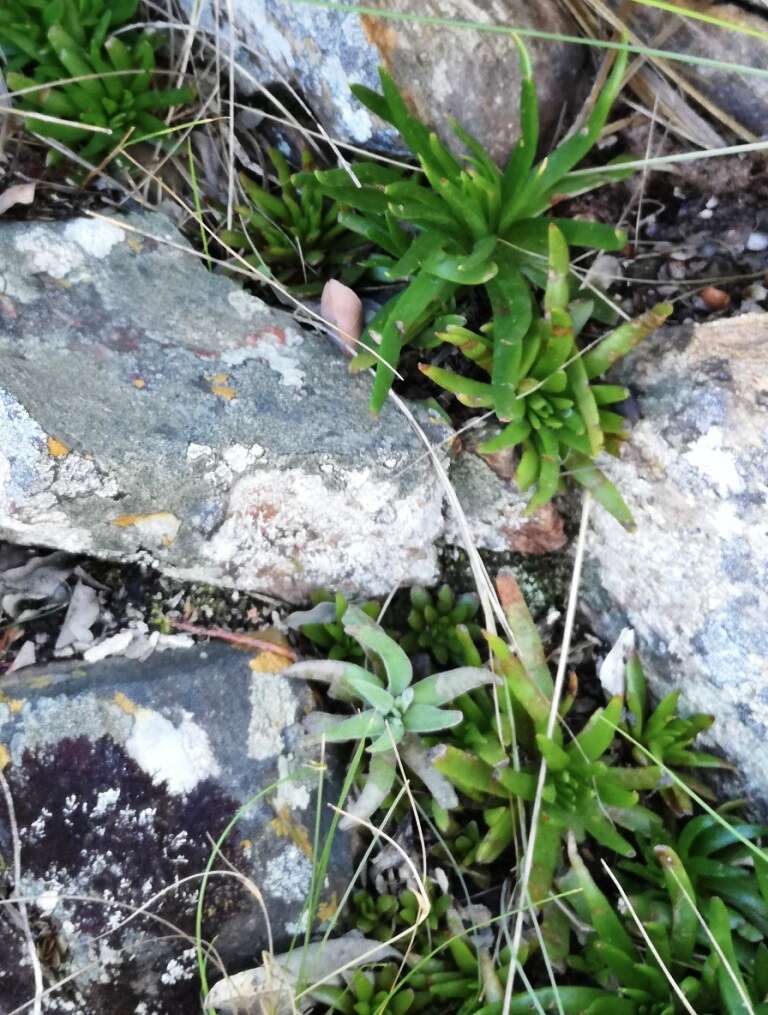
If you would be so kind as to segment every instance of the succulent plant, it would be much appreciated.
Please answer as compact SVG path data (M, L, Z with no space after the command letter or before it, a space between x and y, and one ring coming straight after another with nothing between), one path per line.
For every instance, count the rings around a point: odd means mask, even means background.
M479 626L472 622L479 608L479 598L472 592L457 597L449 585L443 584L433 596L426 588L414 587L410 590L411 609L407 619L409 631L400 638L400 645L411 655L419 651L429 652L438 663L444 665L450 662L458 664L468 663L466 642L467 635L473 640L479 639L481 634Z
M712 791L704 782L693 777L690 769L732 768L729 763L714 755L692 749L692 745L699 734L709 729L714 721L714 716L700 713L681 718L677 712L681 691L673 691L660 701L649 715L646 680L638 653L634 651L629 657L626 668L626 702L631 736L646 750L633 747L633 755L638 765L661 764L674 772L681 768L687 769L682 780L703 797L712 799ZM690 795L678 781L662 787L661 793L673 812L679 815L693 814L693 803Z
M44 0L4 0L0 14L0 44L8 71L24 70L30 64L44 65L50 62L53 67L57 59L47 35L48 29L58 24L81 46L88 45L90 37L106 17L108 29L112 30L130 22L137 11L139 0Z
M484 382L430 364L421 364L421 371L467 406L495 409L498 418L509 420L498 435L477 447L481 453L493 453L521 445L522 451L516 473L516 482L522 491L537 486L527 508L531 512L546 503L557 491L564 471L591 489L602 505L629 528L632 524L631 514L615 488L592 462L604 450L615 454L627 436L625 419L607 407L630 396L626 387L598 382L605 372L661 324L673 307L661 303L635 320L623 323L586 351L580 351L576 338L589 313L590 301L570 302L568 246L559 227L549 224L549 270L544 300L545 318L533 317L529 328L520 341L513 379L504 391L504 406L493 378L497 323L491 322L484 332L476 333L452 324L438 336L456 347L476 366L490 375Z
M645 931L646 939L633 936L634 923L618 916L581 858L572 836L567 847L573 874L562 883L580 888L582 895L577 906L593 930L581 955L569 959L570 966L615 992L612 1006L607 1003L588 1009L595 1015L608 1015L617 1011L635 1015L671 1015L681 1010L680 995L686 998L689 1010L715 1015L743 1015L749 1011L757 1015L768 1014L768 949L762 944L755 952L746 953L736 947L727 907L719 897L712 897L704 907L703 918L709 933L703 931L696 911L701 905L685 866L672 848L660 845L655 850L667 901L666 918L660 919L659 907L644 911L633 908ZM666 975L659 966L659 958L666 968ZM653 952L646 944L647 939L653 943Z
M356 266L357 256L366 244L340 221L338 203L325 197L313 175L314 166L310 152L305 148L301 154L303 171L298 184L293 182L287 160L277 148L271 147L266 150L277 179L277 189L271 189L256 183L245 172L240 175L245 201L237 209L241 222L241 229L220 231L221 242L245 255L245 260L262 272L289 286L296 296L309 296L318 294L327 278L336 277L349 285L357 280L365 269Z
M448 729L464 720L461 710L443 708L457 697L482 686L496 683L497 679L489 670L476 667L463 667L429 676L412 685L413 669L410 661L401 647L360 608L353 605L347 608L342 621L345 632L379 659L386 675L386 682L376 674L353 663L330 660L308 661L295 664L284 671L286 676L324 681L328 686L328 694L333 699L367 705L364 710L346 718L318 712L308 717L307 724L314 733L323 736L327 742L336 743L365 739L371 741L368 748L371 758L367 780L352 813L359 818L367 818L379 807L393 786L396 775L395 746L406 765L410 767L427 787L441 806L448 809L456 804L455 795L446 781L436 772L419 738L424 735Z
M49 13L44 5L36 5L45 29L45 45L31 58L23 62L25 73L11 71L6 78L12 90L37 89L19 97L17 108L24 113L27 127L39 135L52 138L76 148L84 159L94 159L116 148L123 142L132 144L166 129L165 123L155 113L192 101L193 93L189 88L158 90L152 88L155 60L153 43L146 33L134 40L107 34L117 11L126 13L128 5L103 5L104 11L95 23L91 15L99 6L95 3L84 5L86 16L83 21L74 3L65 4L67 17L47 24ZM35 112L71 121L71 126L35 118ZM93 133L77 123L109 129L112 133ZM51 83L71 78L79 79L61 85ZM6 37L0 26L0 42Z
M365 658L365 651L357 641L345 632L342 621L349 604L344 595L340 592L333 594L323 591L312 596L315 604L311 610L294 612L288 616L285 622L288 627L300 630L305 637L322 650L330 660L361 660ZM381 606L377 601L371 600L357 604L362 611L374 621L377 617Z
M358 100L397 129L419 162L420 172L409 178L392 166L379 166L364 172L360 166L315 173L324 192L345 208L341 221L380 249L378 265L392 281L407 280L407 288L390 300L372 322L364 338L371 344L378 336L381 364L365 352L357 357L357 366L377 366L371 404L379 412L391 387L401 348L440 315L457 292L471 286L484 286L494 315L494 338L491 377L499 418L512 421L524 339L531 325L533 310L531 285L542 286L547 279L541 256L546 252L548 222L555 221L571 244L607 250L621 250L627 241L623 231L603 224L547 217L553 203L630 174L615 164L586 175L571 173L596 144L622 83L627 56L622 49L584 127L571 136L539 163L535 163L539 139L538 103L530 59L525 47L519 43L523 80L520 101L521 138L501 171L478 141L455 122L451 126L470 154L461 162L411 112L386 70L379 70L383 95L357 84L352 89Z

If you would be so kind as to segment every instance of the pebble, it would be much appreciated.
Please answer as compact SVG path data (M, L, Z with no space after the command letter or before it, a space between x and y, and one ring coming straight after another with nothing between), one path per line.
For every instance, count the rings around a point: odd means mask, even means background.
M729 306L731 299L729 294L723 290L712 286L707 286L701 290L699 295L709 310L722 310Z
M768 247L768 234L756 231L749 234L746 243L746 250L753 252L760 252L766 250Z

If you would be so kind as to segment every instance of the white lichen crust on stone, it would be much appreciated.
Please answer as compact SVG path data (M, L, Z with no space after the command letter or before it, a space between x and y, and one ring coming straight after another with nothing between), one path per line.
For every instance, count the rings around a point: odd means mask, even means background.
M641 414L621 461L610 467L611 476L625 495L637 521L637 533L628 536L605 512L594 510L585 595L598 629L611 638L627 620L637 631L638 648L659 694L679 687L685 709L715 714L718 719L710 735L741 772L755 797L768 803L768 628L764 619L768 616L768 314L752 314L715 323L662 331L626 365L624 376L637 387Z

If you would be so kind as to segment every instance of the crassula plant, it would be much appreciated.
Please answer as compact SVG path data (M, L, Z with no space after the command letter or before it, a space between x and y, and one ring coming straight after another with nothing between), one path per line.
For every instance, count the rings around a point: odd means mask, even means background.
M442 808L449 809L458 804L455 793L446 779L435 770L427 750L420 741L421 736L446 730L463 722L463 711L444 707L471 690L497 682L497 678L487 669L467 666L431 675L413 684L413 667L404 650L358 606L348 606L342 621L345 632L380 661L385 678L353 663L336 660L307 661L295 664L284 671L286 676L318 680L328 684L328 697L362 707L354 715L342 717L317 711L308 717L307 724L311 732L332 743L366 740L371 758L367 781L353 809L354 817L367 818L379 807L393 787L397 769L395 751L427 787Z

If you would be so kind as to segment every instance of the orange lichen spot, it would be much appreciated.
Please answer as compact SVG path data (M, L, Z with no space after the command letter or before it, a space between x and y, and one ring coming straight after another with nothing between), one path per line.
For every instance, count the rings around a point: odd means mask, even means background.
M49 454L53 457L59 459L64 458L70 453L70 449L64 442L57 438L50 435L47 439L47 446Z
M138 254L142 252L144 244L142 238L136 235L129 235L126 241L129 248L134 254Z
M240 849L244 852L250 851L253 846L253 840L245 838L247 839L242 840L240 844Z
M313 858L313 849L306 827L295 819L287 806L282 806L278 812L277 817L270 822L270 826L276 835L290 839L311 861Z
M139 377L135 377L132 381L133 386L138 389L143 389L146 387L146 383L143 379Z
M11 761L11 757L9 752L7 748L4 744L0 743L0 771L2 771L9 765Z
M122 692L119 691L114 694L113 702L126 714L134 716L138 714L140 710L140 706L135 703Z
M120 528L134 527L144 536L163 546L170 546L175 540L181 525L180 520L170 512L154 512L146 514L129 514L117 516L111 523Z
M329 899L319 904L317 910L317 917L319 922L323 922L332 918L338 909L338 896L335 891Z
M229 384L229 375L225 373L217 373L208 378L211 388L211 392L215 395L229 401L236 397L235 389Z
M20 713L23 707L24 701L23 699L15 699L11 698L1 691L0 692L0 704L6 706L12 714L16 714Z
M291 664L291 660L275 652L267 651L263 651L249 660L249 666L252 671L256 673L276 673L281 671Z

